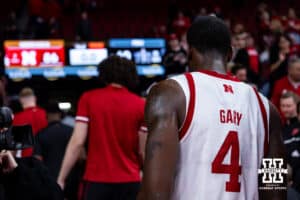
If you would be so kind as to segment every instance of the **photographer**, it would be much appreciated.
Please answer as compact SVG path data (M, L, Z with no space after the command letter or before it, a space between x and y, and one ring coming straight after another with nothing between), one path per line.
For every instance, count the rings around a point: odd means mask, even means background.
M12 111L6 107L0 107L0 200L21 200L19 199L27 200L63 200L63 194L56 182L49 174L47 170L40 161L32 157L23 158L17 159L13 156L17 150L26 149L34 145L33 136L31 126L28 125L11 127L13 118Z
M30 200L63 200L63 194L59 187L52 178L51 179L46 168L42 164L41 162L34 158L15 159L11 151L2 150L0 154L0 183L2 187L0 190L0 199L9 200L17 200L21 199Z

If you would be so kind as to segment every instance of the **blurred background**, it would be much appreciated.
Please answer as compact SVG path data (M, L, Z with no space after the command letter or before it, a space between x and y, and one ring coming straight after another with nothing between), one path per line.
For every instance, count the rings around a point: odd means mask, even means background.
M182 73L187 70L188 50L185 33L192 22L199 16L212 14L224 20L232 32L232 45L234 49L234 57L228 68L228 72L260 89L266 96L271 97L275 82L288 74L287 69L288 61L299 56L300 32L300 21L298 17L300 2L295 0L250 1L244 0L221 0L217 1L175 0L164 1L158 0L51 0L8 0L0 8L0 39L3 47L0 52L2 85L0 90L8 96L5 100L16 112L21 108L16 104L18 92L24 87L28 86L34 89L40 105L44 105L53 100L64 103L65 109L75 110L78 98L85 91L103 85L97 79L97 64L108 56L115 54L134 60L140 77L140 85L136 92L141 95L145 95L148 87L153 83L174 74ZM246 74L240 74L240 68L246 69Z

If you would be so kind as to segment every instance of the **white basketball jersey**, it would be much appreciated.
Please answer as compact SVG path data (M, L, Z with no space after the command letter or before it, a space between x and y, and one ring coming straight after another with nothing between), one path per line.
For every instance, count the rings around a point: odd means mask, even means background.
M258 94L255 89L248 85L238 81L231 77L214 72L205 71L189 73L171 78L177 82L183 90L186 98L186 115L184 123L180 131L180 151L172 200L254 200L258 199L258 171L263 157L268 147L269 106L268 101L265 97Z

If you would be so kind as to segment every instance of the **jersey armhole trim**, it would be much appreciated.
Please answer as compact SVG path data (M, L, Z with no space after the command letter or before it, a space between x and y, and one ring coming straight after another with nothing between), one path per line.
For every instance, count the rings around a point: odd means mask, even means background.
M90 122L89 121L89 118L88 117L80 116L76 116L75 119L75 121L86 123Z
M269 130L267 117L267 113L264 105L260 96L255 88L253 88L255 92L256 96L257 97L261 112L264 125L265 134L264 141L264 156L266 156L268 152L269 134Z
M189 73L185 73L187 74L184 74L187 80L190 93L190 99L188 103L188 110L184 121L181 127L182 127L179 132L179 140L181 140L186 134L191 124L193 118L195 106L195 86L193 78L191 74Z

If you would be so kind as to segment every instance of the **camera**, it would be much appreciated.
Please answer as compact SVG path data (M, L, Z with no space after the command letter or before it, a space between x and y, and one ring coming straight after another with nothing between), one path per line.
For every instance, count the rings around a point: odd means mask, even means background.
M34 144L34 139L31 126L30 125L16 126L12 126L13 116L13 114L10 108L6 107L0 107L0 150L6 149L7 150L18 150L28 148L33 146Z

